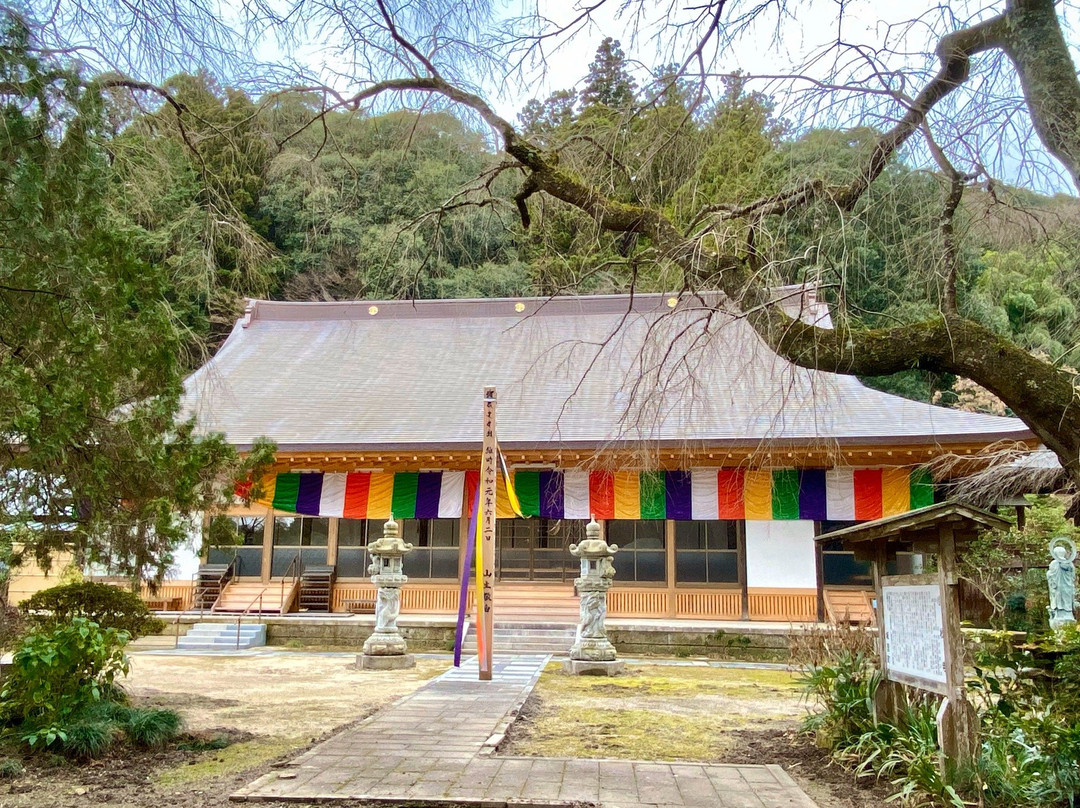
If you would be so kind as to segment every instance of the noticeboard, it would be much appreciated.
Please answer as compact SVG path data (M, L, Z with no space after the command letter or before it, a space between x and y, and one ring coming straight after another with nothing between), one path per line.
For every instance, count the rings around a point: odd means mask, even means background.
M881 587L886 677L893 681L948 695L947 657L943 603L940 585L923 583L895 583L891 582Z

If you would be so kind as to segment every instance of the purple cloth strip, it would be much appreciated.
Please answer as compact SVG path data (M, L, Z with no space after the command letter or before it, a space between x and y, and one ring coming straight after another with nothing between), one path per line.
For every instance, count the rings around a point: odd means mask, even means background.
M827 519L826 496L826 473L824 469L805 469L799 471L799 518L805 520L823 521Z
M301 473L299 477L299 488L297 498L296 513L315 516L319 515L323 473Z
M539 476L539 492L540 500L539 505L540 517L554 519L564 519L564 480L563 473L558 471L540 471Z
M462 647L464 636L465 615L468 601L470 576L473 566L475 537L480 503L480 486L477 485L469 523L469 528L466 540L465 556L461 579L458 614L454 650L454 667L460 667Z
M438 518L442 476L442 472L420 472L418 476L416 505L415 510L415 519L431 519Z
M665 476L665 499L667 519L676 520L690 520L692 516L692 479L690 471L666 471Z

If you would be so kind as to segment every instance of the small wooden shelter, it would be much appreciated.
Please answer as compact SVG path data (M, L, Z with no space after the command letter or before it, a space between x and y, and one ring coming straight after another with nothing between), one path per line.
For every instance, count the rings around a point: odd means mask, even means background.
M977 717L964 692L964 655L960 623L959 580L956 569L957 554L983 530L1009 528L1008 520L963 503L946 501L906 513L871 521L818 536L817 542L842 541L845 548L853 550L857 558L871 562L875 594L879 656L883 679L878 691L876 704L879 716L895 719L904 703L903 685L926 690L944 696L936 720L945 771L948 760L964 766L973 762L977 751ZM936 572L889 576L888 567L901 551L936 557Z

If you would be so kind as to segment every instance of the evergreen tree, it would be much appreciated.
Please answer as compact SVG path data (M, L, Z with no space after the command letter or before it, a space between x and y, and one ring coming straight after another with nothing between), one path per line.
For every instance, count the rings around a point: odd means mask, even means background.
M580 98L582 110L598 105L614 109L626 109L635 102L637 88L636 81L629 73L625 56L619 41L608 37L602 41L590 66Z
M192 423L177 418L184 374L183 338L168 300L171 280L164 265L145 261L138 231L117 221L108 204L112 189L103 138L107 131L101 90L67 66L32 55L25 27L10 17L0 21L0 266L0 542L18 541L41 560L62 546L91 561L109 561L130 572L161 575L170 562L171 550L186 533L182 515L214 506L231 494L232 473L241 471L234 452L221 437L199 438Z

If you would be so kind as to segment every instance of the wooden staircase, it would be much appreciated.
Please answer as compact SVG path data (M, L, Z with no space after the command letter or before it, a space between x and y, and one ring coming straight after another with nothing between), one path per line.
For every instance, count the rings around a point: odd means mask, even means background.
M505 581L496 583L494 606L496 624L511 623L536 623L577 624L579 617L579 603L571 583L560 583Z
M194 582L192 610L208 610L212 608L225 587L232 578L234 569L232 564L202 564L199 568Z
M319 612L329 612L331 608L331 603L335 574L335 567L328 565L307 565L301 574L298 606L300 611Z
M284 614L292 609L299 587L299 580L272 581L268 583L234 578L225 588L213 609L213 613L252 614Z
M826 612L829 622L835 625L844 624L870 626L875 625L875 614L872 601L873 593L867 590L849 589L825 589L823 593Z

